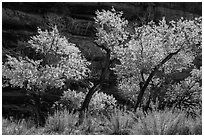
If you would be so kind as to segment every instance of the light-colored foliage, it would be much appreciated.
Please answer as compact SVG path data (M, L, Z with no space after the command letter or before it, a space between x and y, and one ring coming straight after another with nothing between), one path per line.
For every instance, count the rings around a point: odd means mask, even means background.
M151 112L147 115L139 118L138 122L135 124L133 128L134 134L147 135L178 135L201 134L201 130L202 126L201 121L201 116L199 116L195 119L185 117L185 113L181 111L176 111L174 112L170 110L167 110L163 111L157 111Z
M18 121L15 121L2 118L2 134L5 135L34 135L38 134L38 135L42 134L43 130L39 128L36 128L32 121L31 120L27 121L23 119Z
M151 83L155 85L159 85L160 83L164 83L165 79L164 75L170 74L174 72L182 71L183 69L187 69L193 66L193 62L197 52L202 49L201 42L202 44L202 19L201 17L190 20L188 20L181 18L180 20L167 22L164 18L157 23L152 21L147 24L140 27L135 27L135 32L130 35L125 29L128 25L128 21L122 18L122 12L117 12L114 8L109 11L102 10L101 12L97 11L95 21L97 25L97 38L96 42L100 45L104 46L111 50L111 58L116 58L120 60L121 64L117 64L116 67L112 68L117 74L119 83L119 89L121 89L126 93L127 93L132 100L137 101L136 98L140 90L140 82L145 82L150 74L164 59L170 55L176 53L172 57L168 58L166 62L161 65L159 69L157 74L152 77ZM147 88L148 91L151 92L151 88L150 83ZM175 92L180 92L182 91L175 90ZM189 89L186 86L184 90ZM131 39L127 40L128 36ZM148 94L146 91L144 94ZM201 85L198 86L201 88ZM126 41L126 43L122 42Z
M124 111L118 109L114 109L114 110L110 115L109 117L104 119L104 125L105 123L103 130L106 134L117 135L129 135L133 134L134 131L132 130L133 126L135 123L134 118L134 114L132 113L128 113Z
M102 110L111 111L115 108L113 107L116 107L116 102L117 102L115 98L111 95L108 95L102 92L97 92L93 95L93 99L92 97L89 107L92 111L100 111Z
M30 90L44 91L49 87L62 88L65 82L65 80L70 79L79 80L84 78L88 76L89 71L88 66L90 63L83 57L82 57L81 53L77 47L73 44L68 42L65 37L61 37L56 27L54 27L52 31L48 32L47 30L43 31L38 27L38 34L32 37L28 42L31 48L34 48L38 53L43 54L43 58L40 60L35 60L27 58L28 57L23 58L21 57L17 58L8 56L8 61L2 65L2 71L3 77L7 79L7 82L5 82L4 87L9 85L27 89Z
M122 19L123 12L116 12L116 11L113 7L110 11L108 10L96 11L96 17L94 18L95 20L97 32L96 34L97 38L96 42L100 45L102 45L111 50L111 57L114 57L116 53L115 54L115 49L117 46L121 46L120 44L126 40L129 34L126 30L125 28L127 27L128 23L128 21L123 18Z
M85 93L81 92L77 92L73 90L73 91L69 89L69 90L63 92L62 96L61 96L60 100L59 100L54 103L52 107L54 110L57 109L59 110L64 109L72 110L74 109L78 109L80 108L83 101L85 97Z
M202 67L199 69L193 69L191 72L191 76L188 77L179 83L177 84L169 85L169 87L167 90L165 97L165 101L168 102L174 102L174 107L178 108L183 109L188 113L195 114L195 111L201 110L202 108L202 90L201 86L202 76Z
M61 111L56 111L51 117L51 115L47 118L45 126L45 133L52 134L63 134L63 132L66 132L66 134L73 134L74 129L75 131L75 127L74 125L76 124L77 120L77 115L72 114L65 110Z
M63 95L62 95L60 100L56 102L55 103L53 106L54 109L66 109L70 110L79 109L81 106L85 98L86 94L82 92L78 92L70 90L66 91L64 91ZM116 108L116 100L112 95L108 95L104 93L100 92L95 92L90 102L88 110L89 110L89 113L93 113L97 114L99 112L104 111L102 110L108 111L112 111L115 106Z
M122 48L117 48L117 56L120 60L121 64L116 66L115 70L118 75L120 82L121 80L120 87L124 90L128 90L132 89L132 92L138 92L139 88L139 82L146 80L148 76L153 70L155 66L162 62L169 54L174 53L180 49L181 50L164 64L162 66L159 70L166 74L173 73L171 72L178 71L188 68L193 65L192 63L195 57L196 51L201 49L201 43L202 43L201 39L202 35L201 18L197 18L193 20L187 20L181 19L176 22L172 21L167 23L164 17L158 24L151 22L146 25L139 27L135 28L135 33L132 37L130 41ZM153 77L153 81L158 80L157 77ZM144 79L142 77L141 73L143 73Z

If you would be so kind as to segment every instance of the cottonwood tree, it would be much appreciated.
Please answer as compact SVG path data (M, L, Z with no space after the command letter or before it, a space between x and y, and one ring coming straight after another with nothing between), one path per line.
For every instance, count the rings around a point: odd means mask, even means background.
M98 88L99 90L105 81L106 82L109 78L108 76L108 72L110 69L110 63L111 59L113 59L115 53L114 48L119 45L126 40L128 36L128 32L126 30L125 32L125 27L127 27L128 21L123 18L122 17L123 12L116 12L115 9L111 9L111 11L107 10L109 11L102 10L102 12L98 11L96 11L96 17L93 19L95 19L96 29L97 30L96 37L97 37L95 41L96 45L101 48L101 49L105 54L105 64L100 75L100 79L99 82L95 83L95 84L90 90L87 95L83 104L81 108L81 110L84 110L88 108L88 105L92 96Z
M82 124L84 111L88 109L88 106L92 97L95 92L101 89L103 85L109 78L108 73L110 69L110 63L111 59L113 59L116 53L115 51L115 47L119 46L127 39L129 34L128 33L125 29L127 27L128 21L123 18L122 17L123 12L116 12L114 8L113 8L109 11L110 10L105 11L105 10L100 11L96 11L96 15L95 19L96 29L97 30L95 43L105 54L105 64L100 75L99 81L93 84L95 85L90 89L83 102L80 111L80 118L79 125L81 122Z
M42 59L38 60L31 59L27 57L18 57L18 58L7 55L7 60L2 66L2 75L4 79L4 87L9 86L14 87L18 87L23 88L27 90L27 94L32 97L35 103L37 113L36 113L38 122L40 119L40 106L41 96L45 93L46 89L51 88L63 88L65 85L67 80L81 80L88 76L90 71L88 67L89 63L82 55L79 49L74 44L69 42L65 37L61 37L56 26L50 31L44 31L38 28L38 33L36 36L32 36L28 43L29 47L33 48L38 54L42 55Z
M196 50L201 50L202 31L201 26L201 18L196 18L193 20L185 20L182 18L177 21L166 22L165 17L158 23L150 22L146 25L139 27L135 27L135 33L131 35L131 39L126 43L123 42L130 36L126 30L127 24L128 26L128 21L122 18L122 12L116 12L113 8L111 11L107 11L103 10L102 12L97 11L96 14L95 22L97 25L97 38L96 42L98 46L106 52L106 64L104 69L101 74L101 79L100 83L95 85L95 87L100 86L103 81L105 80L107 72L110 67L110 59L115 58L119 59L122 63L113 68L116 72L120 81L120 87L127 87L126 90L134 88L137 99L136 98L135 109L136 110L141 102L146 89L150 86L150 82L154 83L157 82L162 81L162 77L157 75L162 71L165 75L176 71L180 71L187 68L192 67L192 63L195 57ZM91 90L85 100L84 105L82 105L82 109L87 107L89 101L94 91L95 90Z
M130 41L126 44L125 48L117 48L117 58L120 58L121 64L116 66L115 70L117 73L120 80L120 87L124 90L134 90L137 98L135 105L135 111L141 103L146 89L150 87L150 83L157 83L165 77L158 77L159 73L169 74L173 72L192 67L193 65L192 63L196 55L197 50L201 50L202 35L201 18L196 18L193 20L185 20L182 18L177 21L166 22L165 17L158 23L150 22L146 25L139 27L135 28L135 34L132 36Z
M158 82L162 81L162 76L158 77L158 72L162 72L165 74L171 73L177 70L181 71L183 69L191 67L194 59L196 51L201 49L201 37L202 33L201 28L201 18L196 18L193 20L187 20L181 19L177 22L173 21L167 23L165 19L161 20L158 24L151 22L141 27L136 27L134 34L130 36L130 35L126 30L127 24L128 26L128 21L122 18L122 12L116 12L113 8L111 11L107 10L108 11L102 10L102 12L97 11L96 14L95 22L97 26L97 35L96 43L106 54L105 66L102 71L100 81L94 85L87 95L83 104L81 110L85 110L87 108L90 101L91 97L97 89L101 87L103 83L106 79L107 73L110 68L110 59L116 58L120 60L121 64L111 69L115 70L118 75L119 83L119 88L126 91L133 89L136 97L135 110L136 110L141 102L146 89L148 88L151 82ZM129 40L129 36L131 39Z

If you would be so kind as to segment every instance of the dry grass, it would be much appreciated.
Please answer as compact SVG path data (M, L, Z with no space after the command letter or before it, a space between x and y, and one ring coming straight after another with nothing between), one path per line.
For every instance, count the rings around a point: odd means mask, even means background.
M118 110L115 110L114 113L109 114L109 116L99 115L101 116L92 116L87 113L84 122L79 126L75 126L78 119L78 114L69 113L68 111L58 111L53 115L48 117L46 123L44 127L37 127L31 123L33 122L24 120L18 121L12 121L5 119L2 120L2 135L39 135L43 134L50 135L63 135L61 134L67 135L74 134L78 135L103 134L107 135L113 134L122 135L126 134L145 135L202 135L202 117L203 116L199 115L195 118L187 117L184 112L174 112L170 110L160 111L155 111L151 112L146 115L142 115L140 111L136 113Z
M152 112L145 116L141 117L135 125L134 128L135 133L133 134L150 135L189 135L189 134L193 135L202 134L202 117L200 116L194 119L190 117L187 118L184 112L172 112L171 110L169 111L165 110L167 111L156 111Z

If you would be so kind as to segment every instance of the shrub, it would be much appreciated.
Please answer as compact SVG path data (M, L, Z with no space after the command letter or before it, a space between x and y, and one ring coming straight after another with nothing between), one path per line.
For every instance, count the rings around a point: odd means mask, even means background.
M37 129L33 121L29 120L27 121L24 119L17 121L16 121L5 119L3 117L2 122L2 134L5 135L23 135L21 134L26 135L41 134L42 132L42 130L41 129Z
M76 135L99 134L100 132L99 122L97 122L101 119L99 117L97 118L92 117L90 114L86 113L84 114L86 115L84 121L80 126L76 126L76 125L78 118L78 113L73 114L66 110L55 111L54 115L50 115L46 121L46 125L45 125L43 134L52 134L57 135L55 134L66 135Z
M103 128L103 132L104 134L121 135L128 135L133 134L133 129L132 131L133 123L135 123L133 116L131 113L128 113L124 111L116 109L113 109L115 110L111 113L109 113L109 116L105 118L103 122L104 124Z
M195 119L187 118L185 113L181 111L172 111L166 110L164 111L155 111L147 114L147 115L140 118L139 119L138 123L135 124L133 129L135 129L132 131L135 131L134 134L149 135L180 135L197 134L201 134L202 132L201 127L202 129L201 121L201 117L197 117L196 121Z
M92 97L89 107L89 111L94 113L97 114L98 112L102 112L104 111L108 112L112 112L112 111L116 106L116 100L112 95L108 95L102 92L97 92L93 95L93 99Z
M202 73L202 67L199 69L193 69L191 72L191 76L188 77L184 80L177 84L169 85L169 87L167 90L164 100L167 104L171 104L175 108L184 110L187 114L192 116L196 115L196 113L197 111L202 109L202 98L201 93L202 89L201 86L202 76L201 71Z
M77 115L75 115L65 110L61 110L63 111L57 111L53 114L55 115L51 115L47 118L46 123L44 129L45 127L45 133L50 134L63 134L61 133L66 132L66 134L73 134L74 129L75 131L75 127L74 125L76 124L77 120Z
M109 112L111 112L116 106L116 100L111 94L111 96L101 92L95 92L92 98L88 109L89 113L97 115L95 114L97 114L104 111ZM82 92L80 92L68 90L69 91L64 91L63 95L62 95L60 100L54 103L56 104L53 105L53 109L59 109L57 110L66 109L71 111L76 110L80 108L82 104L86 94Z

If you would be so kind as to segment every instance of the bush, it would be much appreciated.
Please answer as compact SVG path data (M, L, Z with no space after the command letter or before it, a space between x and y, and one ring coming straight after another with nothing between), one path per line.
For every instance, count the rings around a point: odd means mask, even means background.
M94 94L91 100L89 107L89 111L96 114L104 111L108 112L108 113L113 111L113 110L116 106L116 100L112 95L108 95L102 92L98 92L94 93Z
M89 113L96 115L97 114L104 111L109 112L111 112L116 106L116 100L111 94L111 96L101 92L95 92L90 102L89 108L88 109ZM53 109L61 110L66 109L70 111L76 110L80 108L82 104L86 94L82 92L73 91L69 90L65 91L64 91L63 95L62 95L60 100L54 103L56 104L53 105Z
M80 108L83 101L85 97L85 94L82 92L77 92L73 90L73 91L69 89L66 91L64 91L59 101L57 101L53 104L52 108L55 110L62 110L66 109L72 111L76 109L79 109Z
M193 69L191 72L191 76L188 77L184 80L177 84L169 85L169 87L167 90L164 100L167 104L171 104L173 108L174 107L178 109L182 109L183 111L187 112L188 115L194 116L199 109L201 114L202 104L202 96L201 94L202 90L201 86L202 76L202 67L199 69Z
M103 122L104 126L103 127L103 134L121 135L128 135L133 134L133 132L132 128L134 123L135 123L133 115L130 113L128 113L124 111L116 109L113 109L115 110L111 113L109 113L109 116L104 118Z
M46 123L44 129L45 127L45 133L52 134L63 134L61 133L66 132L66 134L73 134L73 130L75 130L75 126L74 125L76 124L77 120L77 115L75 115L65 110L61 111L56 111L53 116L51 115L47 118Z
M3 117L2 122L2 134L5 135L27 135L42 134L42 132L43 130L39 128L40 129L37 129L33 121L31 120L25 121L27 120L21 119L23 120L16 121L5 119Z
M76 125L78 118L78 113L73 114L66 110L60 110L62 111L57 111L53 114L55 115L50 115L47 120L44 129L44 134L53 134L74 135L79 135L84 134L82 135L91 134L98 134L100 128L99 127L98 117L97 119L93 117L87 113L84 115L86 115L84 121L80 126L76 126Z
M195 119L187 118L185 113L181 111L174 112L172 111L166 110L164 111L156 111L152 112L147 115L140 118L139 119L138 123L135 124L133 129L135 130L134 134L147 135L180 135L197 134L201 134L202 132L202 130L201 117L197 117L196 121Z

